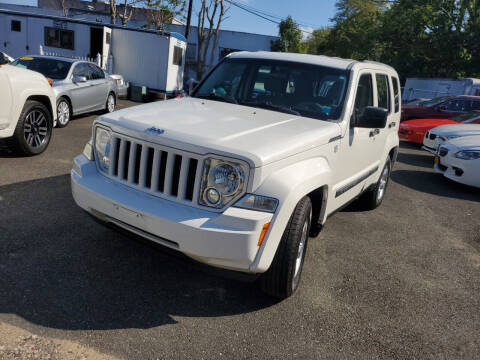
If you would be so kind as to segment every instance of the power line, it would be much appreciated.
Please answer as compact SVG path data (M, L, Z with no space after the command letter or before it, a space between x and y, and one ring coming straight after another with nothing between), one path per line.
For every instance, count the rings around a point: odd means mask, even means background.
M272 19L272 18L276 18L281 19L280 17L269 15L262 15L267 13L265 13L261 11L257 10L253 8L247 8L245 5L234 2L236 1L230 0L224 0L228 3L247 12L251 14L278 25L280 24L280 21ZM314 33L301 29L299 30L307 34L311 35ZM297 24L299 25L306 26L305 24Z

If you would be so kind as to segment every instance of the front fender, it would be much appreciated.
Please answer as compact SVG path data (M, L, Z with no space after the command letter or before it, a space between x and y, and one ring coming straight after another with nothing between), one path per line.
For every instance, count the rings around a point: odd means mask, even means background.
M265 272L270 267L276 252L277 248L291 216L297 204L304 196L321 187L331 184L332 175L330 166L326 158L320 157L307 159L275 171L267 177L257 189L255 193L260 195L273 197L279 199L279 205L270 225L269 230L258 252L254 262L250 265L250 270L258 273Z

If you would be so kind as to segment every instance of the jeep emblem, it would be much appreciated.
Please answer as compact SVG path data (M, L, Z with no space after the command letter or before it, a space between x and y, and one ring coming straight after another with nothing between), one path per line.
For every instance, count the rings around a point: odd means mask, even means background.
M158 135L160 135L164 133L166 131L163 129L159 129L155 127L152 127L145 130L146 133L152 133Z

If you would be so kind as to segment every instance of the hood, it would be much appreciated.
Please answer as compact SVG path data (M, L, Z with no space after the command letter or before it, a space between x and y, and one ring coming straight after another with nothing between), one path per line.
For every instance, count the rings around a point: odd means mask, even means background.
M437 127L433 129L432 129L431 133L435 134L439 136L445 135L449 135L465 133L470 132L477 132L477 130L480 134L480 124L460 124L456 125L446 125Z
M400 124L400 127L417 127L430 128L448 124L459 124L456 121L448 119L412 119L414 120L409 120L405 121Z
M114 131L164 145L202 154L214 153L243 158L250 162L251 166L259 167L327 143L332 138L341 135L341 129L338 124L279 112L220 102L193 98L183 98L151 103L125 109L100 117L97 121L108 125Z
M1 66L8 75L17 78L28 78L34 80L41 80L47 82L46 78L41 74L37 72L15 66L8 64L7 65L3 65Z
M480 135L476 135L474 136L467 136L454 139L448 141L445 145L452 145L461 150L480 150Z

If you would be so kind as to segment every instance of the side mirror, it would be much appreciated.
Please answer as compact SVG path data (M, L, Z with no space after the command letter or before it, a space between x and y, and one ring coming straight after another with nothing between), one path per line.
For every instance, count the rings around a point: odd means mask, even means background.
M190 95L191 96L197 86L198 86L199 82L199 81L191 79L188 91L188 95Z
M87 82L87 78L84 76L74 76L73 78L73 82L76 83L82 83Z
M438 105L438 110L441 111L445 111L447 110L447 106L445 105L440 105L439 107Z
M355 127L362 128L367 128L371 129L380 128L385 128L387 123L388 111L387 109L369 106L370 107L366 107L362 116L356 120Z

